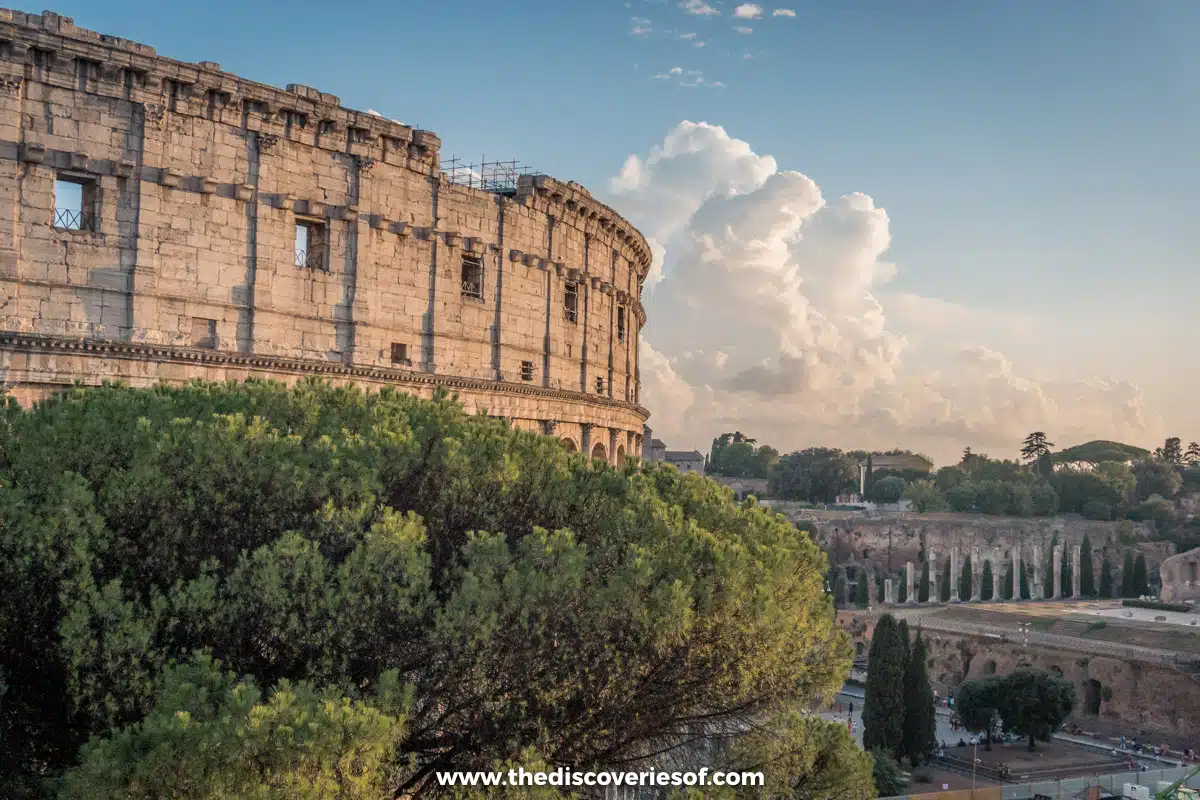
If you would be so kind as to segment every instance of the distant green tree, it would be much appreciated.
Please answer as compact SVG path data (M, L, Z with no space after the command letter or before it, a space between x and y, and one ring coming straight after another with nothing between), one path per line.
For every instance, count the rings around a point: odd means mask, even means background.
M1073 597L1073 570L1072 565L1067 558L1063 558L1060 568L1060 583L1061 593L1063 597Z
M907 644L895 617L884 613L875 626L868 655L868 665L862 716L864 749L869 751L877 748L895 757L901 750L905 704L904 693L904 679L906 670Z
M985 750L991 750L992 735L995 729L1000 707L1002 691L1002 678L990 676L979 679L966 681L958 686L954 696L955 711L964 728L969 731L984 736Z
M1092 548L1089 537L1085 534L1082 540L1080 548L1080 592L1085 597L1095 597L1095 586Z
M1008 560L1005 565L1004 572L999 589L999 597L1003 600L1009 600L1013 599L1013 576L1011 560Z
M1021 455L1024 460L1031 463L1036 461L1043 456L1049 456L1054 444L1048 441L1047 435L1039 430L1028 435L1024 441L1021 450Z
M1156 456L1162 461L1174 466L1181 464L1183 457L1183 452L1181 444L1181 439L1178 437L1170 437L1165 440L1164 445L1156 450Z
M959 599L965 601L971 599L973 588L973 574L970 556L967 556L964 561L959 579Z
M868 578L865 572L860 572L856 585L856 604L861 608L866 608L870 605L869 600L869 593Z
M902 495L902 499L910 501L914 509L919 513L925 513L943 511L948 507L944 494L933 481L927 479L914 481L907 484Z
M905 490L907 485L904 479L894 476L887 476L873 480L868 497L870 501L883 504L894 504L900 500Z
M923 603L928 602L930 595L930 566L928 561L923 561L922 564L918 597L919 602Z
M908 601L907 592L907 568L905 567L900 570L897 597L898 604L903 604Z
M877 566L875 573L875 594L878 604L882 604L885 600L885 576L882 568Z
M1134 470L1136 485L1134 500L1140 502L1148 499L1154 495L1169 499L1178 494L1182 484L1182 478L1178 468L1179 462L1170 462L1163 460L1144 460L1135 465Z
M1051 516L1057 511L1059 500L1058 495L1053 486L1046 481L1042 480L1035 483L1030 489L1030 493L1032 508L1032 516Z
M951 564L949 559L943 559L943 565L940 592L940 598L941 602L949 602L951 598L952 583L951 570Z
M879 797L889 797L903 795L908 786L908 780L896 759L883 748L875 748L869 751L874 764L872 773L876 791Z
M914 767L918 766L932 755L937 746L935 701L927 670L928 650L919 630L911 646L904 682L905 703L902 746L902 753Z
M1020 599L1025 600L1031 599L1031 593L1026 569L1026 565L1023 559L1019 563L1020 572L1019 577L1019 583Z
M781 456L772 469L769 481L769 490L772 496L783 499L830 503L834 502L837 496L857 485L858 467L854 459L837 449L816 447Z
M1132 551L1127 549L1125 554L1121 577L1121 597L1129 599L1138 597L1137 586L1135 579L1134 568L1134 556Z
M1074 709L1076 702L1076 694L1073 685L1061 676L1049 670L1020 668L1008 674L1002 679L1000 711L1004 729L1028 738L1030 751L1035 750L1035 741L1048 742L1054 732L1058 730Z
M980 599L983 601L989 601L993 599L994 593L994 580L991 560L985 560L982 571L980 593Z
M975 507L977 498L977 489L975 484L969 480L952 487L945 492L945 499L952 510L958 512L966 512L971 510Z
M1102 559L1099 589L1099 597L1103 599L1107 599L1112 597L1114 587L1111 563L1108 556L1104 555Z
M1184 465L1189 468L1195 468L1200 466L1200 443L1193 441L1188 446L1183 458Z
M1133 580L1135 596L1144 596L1151 594L1149 585L1147 566L1144 554L1139 553L1135 561L1133 575Z
M947 466L939 469L935 475L934 480L935 486L942 492L946 492L955 487L968 481L969 477L965 470L959 466Z

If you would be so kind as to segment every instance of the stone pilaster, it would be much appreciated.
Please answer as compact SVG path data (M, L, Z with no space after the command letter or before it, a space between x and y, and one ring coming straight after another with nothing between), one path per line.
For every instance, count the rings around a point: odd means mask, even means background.
M917 599L914 589L914 566L912 562L906 562L906 588L907 592L906 599L908 604L917 604Z
M885 593L884 603L890 606L895 605L896 599L895 593L896 589L895 583L893 579L887 578L884 583Z
M951 550L950 562L951 566L950 573L950 597L951 601L961 601L962 597L959 597L960 577L961 568L960 563L959 548L955 545Z
M971 601L979 601L981 597L982 571L982 561L980 555L980 549L973 546L971 560L972 582L972 588Z
M1011 589L1013 600L1021 600L1020 585L1020 580L1021 552L1018 544L1012 548L1011 556L1012 568L1012 584Z

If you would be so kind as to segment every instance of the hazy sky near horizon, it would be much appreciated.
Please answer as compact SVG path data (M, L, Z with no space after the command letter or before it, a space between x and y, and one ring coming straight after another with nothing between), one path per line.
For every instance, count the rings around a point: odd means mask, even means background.
M343 103L436 131L446 157L518 159L565 180L579 180L641 227L659 254L643 347L643 401L653 412L651 426L673 449L706 448L713 435L736 428L785 450L812 445L918 449L944 463L966 446L997 456L1014 457L1024 433L1040 428L1061 447L1100 437L1153 447L1167 434L1200 440L1195 411L1200 375L1188 353L1200 330L1195 259L1200 243L1191 191L1200 181L1200 3L1194 0L790 1L762 5L711 0L441 0L437 2L177 2L61 0L53 8L87 28L152 44L167 57L219 61L224 69L270 84L303 83L340 96Z

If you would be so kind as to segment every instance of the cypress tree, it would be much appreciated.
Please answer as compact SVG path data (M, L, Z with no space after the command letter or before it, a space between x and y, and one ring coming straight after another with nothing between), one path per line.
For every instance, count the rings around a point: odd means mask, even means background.
M907 567L903 567L900 572L898 591L898 603L903 604L907 602Z
M972 593L973 576L970 556L967 556L964 561L959 581L959 599L965 601L970 600Z
M856 605L863 609L869 607L869 596L868 579L864 570L860 575L856 584Z
M1031 599L1030 589L1027 575L1025 562L1021 559L1020 564L1019 585L1020 599L1025 600Z
M994 593L994 582L992 568L992 564L990 560L985 560L981 578L980 599L983 601L989 601L993 599Z
M1052 593L1055 579L1053 564L1053 547L1051 547L1046 555L1046 565L1044 571L1044 591L1048 593Z
M845 605L846 599L846 590L844 574L842 570L839 569L833 580L832 589L835 605L835 607L841 608Z
M933 693L927 670L928 652L924 641L919 630L912 645L904 680L905 703L902 746L903 754L908 757L913 767L918 766L936 750L936 719Z
M1004 574L1000 588L999 597L1004 600L1009 600L1013 599L1012 591L1013 587L1013 577L1011 559L1006 564Z
M906 670L906 649L899 625L892 615L884 614L875 627L868 656L868 666L862 715L864 750L879 748L891 754L899 754L903 737L903 726L905 710L904 681Z
M1093 570L1093 561L1091 545L1086 533L1081 543L1080 552L1080 586L1081 594L1085 597L1095 597L1096 591Z
M1107 599L1112 597L1114 588L1111 563L1107 555L1102 557L1101 573L1099 591L1099 597L1103 599Z
M940 591L940 598L941 602L949 602L951 595L951 570L950 559L945 559L942 572L942 577Z
M1150 591L1148 580L1147 567L1144 554L1140 553L1137 556L1133 573L1133 583L1136 596L1149 595Z
M928 602L930 595L930 569L928 561L923 561L918 596L918 600L923 603Z
M1121 597L1126 598L1133 598L1137 596L1135 589L1134 578L1134 560L1132 551L1126 550L1122 569L1121 582Z
M1072 597L1073 593L1073 573L1072 566L1067 559L1064 558L1060 566L1060 579L1061 593L1063 597Z

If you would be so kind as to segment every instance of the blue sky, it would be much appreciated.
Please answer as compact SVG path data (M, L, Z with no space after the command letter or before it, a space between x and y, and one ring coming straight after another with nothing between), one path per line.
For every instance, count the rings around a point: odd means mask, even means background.
M103 4L62 0L54 8L82 26L152 44L161 54L192 61L217 60L224 69L271 84L302 83L339 95L348 107L368 108L439 133L444 154L521 160L563 178L603 188L631 153L644 155L682 120L707 121L817 182L826 198L863 191L888 210L895 277L887 290L933 297L983 312L1010 313L1036 319L1033 332L1000 329L979 344L997 348L1038 376L1110 374L1137 382L1170 428L1183 426L1200 383L1177 375L1176 345L1196 337L1196 265L1200 228L1194 221L1193 187L1200 183L1200 5L1196 0L908 0L789 0L762 4L763 19L735 19L735 3L710 2L717 14L690 15L679 0L547 0L403 2L154 2L109 0ZM653 76L675 68L701 72L710 86L689 87ZM770 15L781 6L795 11L795 17Z

